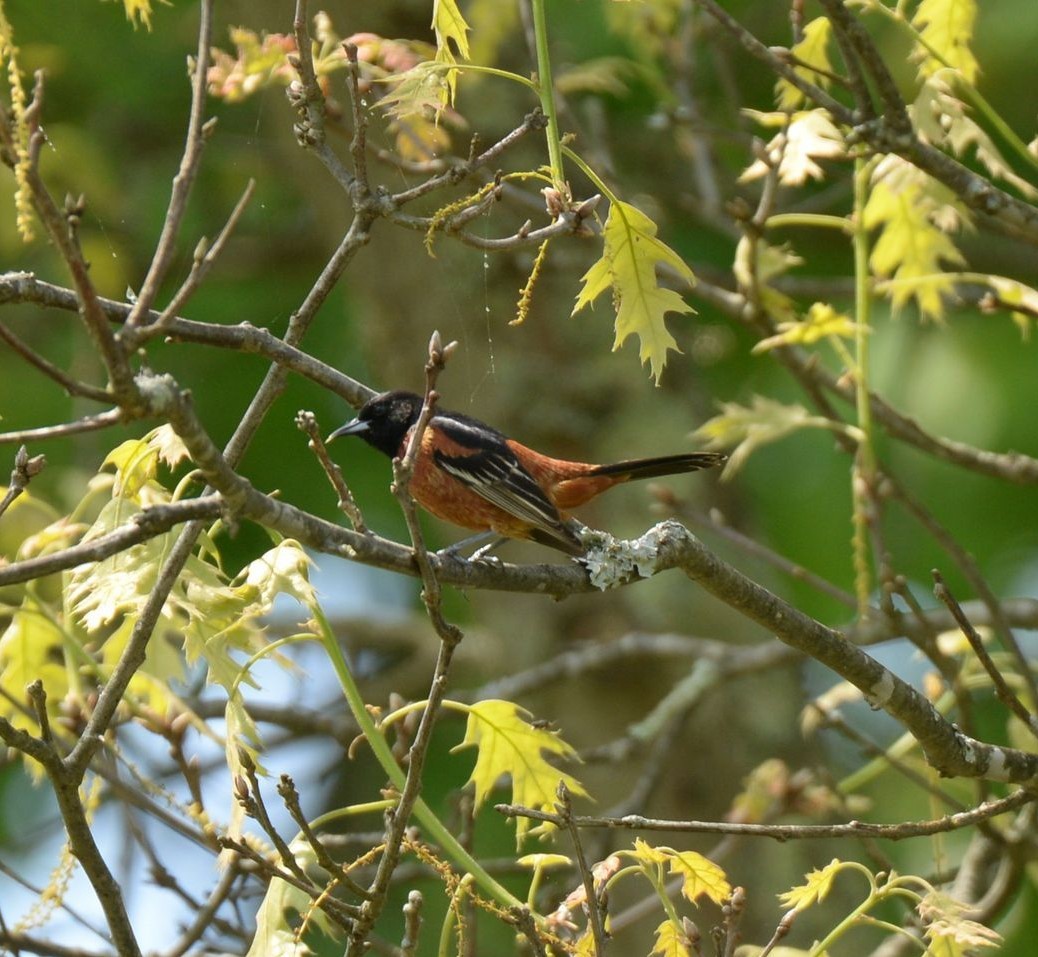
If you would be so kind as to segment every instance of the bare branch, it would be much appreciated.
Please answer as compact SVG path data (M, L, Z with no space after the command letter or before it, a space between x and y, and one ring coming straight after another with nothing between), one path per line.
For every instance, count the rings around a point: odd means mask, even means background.
M72 435L104 429L138 418L141 413L130 412L124 408L117 408L105 412L83 417L76 421L55 425L4 433L0 433L0 444L15 444L56 439Z
M338 506L350 521L355 531L364 535L367 530L362 514L343 476L341 468L331 460L317 424L316 418L312 412L300 411L296 417L296 425L309 436L308 447L312 450L338 496Z
M35 579L87 563L99 561L158 535L179 524L193 520L218 518L221 513L223 503L217 494L146 508L125 525L101 536L56 552L0 566L0 585L14 584Z
M31 364L63 387L68 395L91 399L108 404L112 402L112 395L103 389L76 380L31 348L5 326L0 323L0 338L4 339L13 349Z
M185 144L179 169L173 181L170 199L160 235L149 268L127 321L127 328L132 332L142 322L154 303L174 257L176 243L192 188L198 172L205 143L215 124L215 120L205 122L204 117L207 93L207 78L212 40L212 12L214 0L202 0L199 6L200 16L197 51L194 63L191 104Z
M124 333L128 338L137 340L165 333L178 314L207 276L237 225L254 192L255 180L250 179L243 193L214 242L210 246L203 238L197 247L189 275L161 314L153 322L149 321L152 311L142 312L142 324L136 337L128 319ZM140 299L133 309L138 309Z
M25 490L33 477L38 474L46 466L46 459L42 454L30 458L24 444L18 450L15 457L15 464L11 473L9 485L0 503L0 517L7 509Z
M1019 790L1005 798L984 803L972 809L932 820L888 825L856 821L832 825L783 825L739 823L726 821L712 822L684 820L663 820L631 815L615 818L579 815L572 818L573 825L579 828L600 828L663 831L677 833L708 833L771 838L779 841L832 838L872 838L895 841L944 833L972 826L1000 815L1014 811L1034 802L1038 797L1027 790ZM519 816L564 827L568 824L562 815L517 805L499 804L494 809L509 817Z
M995 665L987 651L983 641L944 581L939 571L935 569L931 572L935 582L934 595L945 604L956 621L962 633L991 680L998 697L1023 723L1033 735L1038 736L1038 721L1009 686L1001 672ZM1025 660L1025 664L1029 667L1030 663Z

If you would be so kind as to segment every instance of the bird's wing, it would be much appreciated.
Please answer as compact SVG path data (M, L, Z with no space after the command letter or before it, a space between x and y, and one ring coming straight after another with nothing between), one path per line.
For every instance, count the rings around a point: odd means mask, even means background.
M501 433L466 417L458 415L435 416L431 425L444 433L452 447L460 449L457 455L440 449L434 450L434 459L437 465L484 499L531 528L531 538L572 553L580 550L577 540L567 527L558 509L533 477L524 467Z
M481 449L461 456L451 456L439 451L435 452L435 460L440 467L488 501L521 520L540 527L557 528L561 526L561 515L540 487L508 449Z

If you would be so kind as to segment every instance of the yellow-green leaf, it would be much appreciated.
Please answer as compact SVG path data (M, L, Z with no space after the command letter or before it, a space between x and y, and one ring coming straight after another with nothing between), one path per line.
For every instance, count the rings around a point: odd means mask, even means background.
M682 894L689 902L696 903L699 897L704 896L720 906L731 893L731 886L723 869L704 856L694 851L678 851L668 848L669 856L669 865L671 874L682 878Z
M97 562L77 566L67 573L66 600L71 611L89 633L109 623L122 613L136 614L147 600L154 586L164 557L172 542L172 531L149 539ZM142 512L134 502L116 498L106 504L84 537L86 542L112 531ZM139 471L130 468L128 475L140 475ZM137 462L142 460L135 449L133 455Z
M465 738L454 750L476 745L478 749L477 761L468 781L475 785L475 801L478 808L503 774L512 777L512 803L543 810L553 808L559 782L563 781L570 792L577 795L586 795L585 789L574 777L553 767L547 760L545 755L570 761L576 758L575 750L555 732L529 723L530 714L510 701L491 699L475 703L469 709ZM517 821L517 840L521 841L530 828L530 820L519 817Z
M634 843L633 850L624 852L628 856L632 857L642 863L656 865L662 865L667 863L668 857L665 849L659 848L650 844L641 838L636 838Z
M453 67L459 60L469 60L469 48L467 36L469 28L457 5L456 0L434 0L432 25L436 36L436 47L435 62ZM453 102L456 90L457 69L449 69L446 74L446 90L440 106L445 106Z
M831 21L826 17L819 17L806 24L801 41L793 46L790 52L798 61L793 68L795 73L803 79L827 89L831 83L829 75L833 70L829 53L829 45L831 34ZM780 78L776 85L777 109L784 111L794 111L803 104L804 94L788 81Z
M655 931L655 942L651 954L658 954L662 957L687 957L690 953L687 939L681 929L668 919L661 923Z
M749 408L733 402L721 404L721 413L706 422L694 433L698 438L705 439L710 449L732 449L724 473L725 477L730 477L743 466L753 452L765 445L779 440L803 428L831 428L831 422L823 417L813 415L801 405L786 405L765 397L755 396Z
M848 316L838 312L830 304L817 302L810 307L803 321L782 322L778 324L778 334L760 341L751 350L754 354L766 351L779 346L798 345L810 345L829 337L854 338L858 325Z
M952 200L928 177L896 157L888 156L878 165L863 213L866 228L880 230L868 260L874 274L889 281L879 285L880 290L889 293L895 310L914 298L924 316L941 319L944 309L942 296L953 291L955 281L944 273L942 263L961 264L964 259L947 232L937 221L946 215L948 207L956 209ZM944 226L951 225L945 217Z
M977 10L976 0L921 0L911 23L918 29L923 43L916 52L916 57L920 62L920 75L925 77L948 65L959 71L968 82L975 83L979 66L969 46L973 38Z
M963 903L940 891L931 891L919 902L917 909L926 926L925 934L928 946L927 954L933 957L967 957L979 947L998 947L1002 942L1002 938L996 931L965 916L968 909Z
M778 895L781 902L786 906L798 911L803 910L825 899L830 891L836 876L844 866L843 862L835 858L827 865L821 869L812 870L806 877L806 883L795 887L788 891Z
M956 156L962 157L971 149L975 152L976 158L992 176L1012 185L1024 196L1033 199L1038 195L1038 189L1031 182L1017 174L1005 159L992 138L969 114L966 104L953 94L950 81L956 76L945 70L930 77L922 85L910 112L919 129L934 145L949 147Z
M695 312L676 291L660 287L656 275L657 266L667 266L690 286L694 281L693 273L676 252L656 237L657 226L649 217L632 205L619 201L612 203L603 232L604 254L582 277L582 285L573 310L574 314L597 299L606 289L611 289L616 310L614 351L632 335L638 336L639 356L643 364L648 362L654 379L659 383L669 350L678 350L677 343L666 327L664 317L667 312L690 313Z
M250 563L237 579L242 595L248 597L253 606L248 613L258 616L269 613L278 594L289 595L306 606L316 603L316 595L309 581L309 568L312 562L298 542L292 539L284 539L257 559Z
M1009 308L1013 319L1017 324L1024 339L1029 338L1032 325L1038 315L1038 290L1010 278L993 275L986 277L1001 305Z
M135 27L142 22L149 31L151 28L151 0L123 0L125 10L127 18ZM170 0L157 0L165 6L171 6Z
M654 846L637 837L633 850L621 852L645 865L658 868L668 867L670 874L682 877L682 895L692 903L696 903L699 897L705 896L719 905L731 894L731 887L723 869L699 853L692 851L679 851L666 846Z
M181 439L169 425L163 425L151 431L145 436L145 440L151 448L155 450L160 461L164 462L169 468L174 468L189 458L188 450Z
M337 937L342 935L320 908L314 906L312 899L306 892L275 876L270 882L256 916L256 932L245 957L308 957L315 952L302 940L303 935L297 929L305 917L308 923L316 925L328 937Z
M437 113L445 106L450 94L450 90L447 78L448 73L438 61L426 60L418 63L405 72L387 78L386 82L392 83L392 90L380 99L379 104L389 115L404 120L428 112Z
M116 469L116 480L113 492L115 496L136 500L145 484L154 479L157 473L159 451L144 439L131 439L125 441L110 452L104 461L104 465L114 465Z
M779 183L790 186L801 186L809 179L822 180L825 173L816 160L843 158L846 154L846 146L842 135L825 110L817 109L792 114L782 113L763 113L752 110L742 111L762 125L770 127L779 126L781 131L766 145L768 160L758 159L740 175L739 181L744 182L763 177L777 164Z
M17 703L21 703L32 713L26 693L27 684L38 679L42 682L47 698L48 711L56 715L63 699L69 690L69 677L64 658L64 637L62 631L33 599L27 597L22 605L12 616L0 639L0 688L4 693L0 698L0 714L18 727L35 732L36 724Z

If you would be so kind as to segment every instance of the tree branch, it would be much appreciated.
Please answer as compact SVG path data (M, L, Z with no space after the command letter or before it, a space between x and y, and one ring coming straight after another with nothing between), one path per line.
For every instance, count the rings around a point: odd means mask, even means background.
M1021 808L1038 800L1038 795L1026 790L1019 790L1005 798L984 803L974 808L932 820L889 825L856 821L832 825L783 825L653 819L637 815L619 817L573 816L570 822L577 827L736 835L748 837L768 837L779 841L836 838L871 838L895 841L944 833L968 827ZM494 809L509 817L523 817L565 827L569 822L564 815L518 805L498 804Z

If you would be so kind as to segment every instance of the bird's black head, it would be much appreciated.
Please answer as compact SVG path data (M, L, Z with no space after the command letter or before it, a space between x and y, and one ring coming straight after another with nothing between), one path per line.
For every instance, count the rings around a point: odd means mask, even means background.
M401 445L408 432L417 422L423 405L422 397L411 392L396 390L377 395L363 405L354 419L332 432L328 437L328 441L344 435L357 435L370 445L392 458L400 453Z

